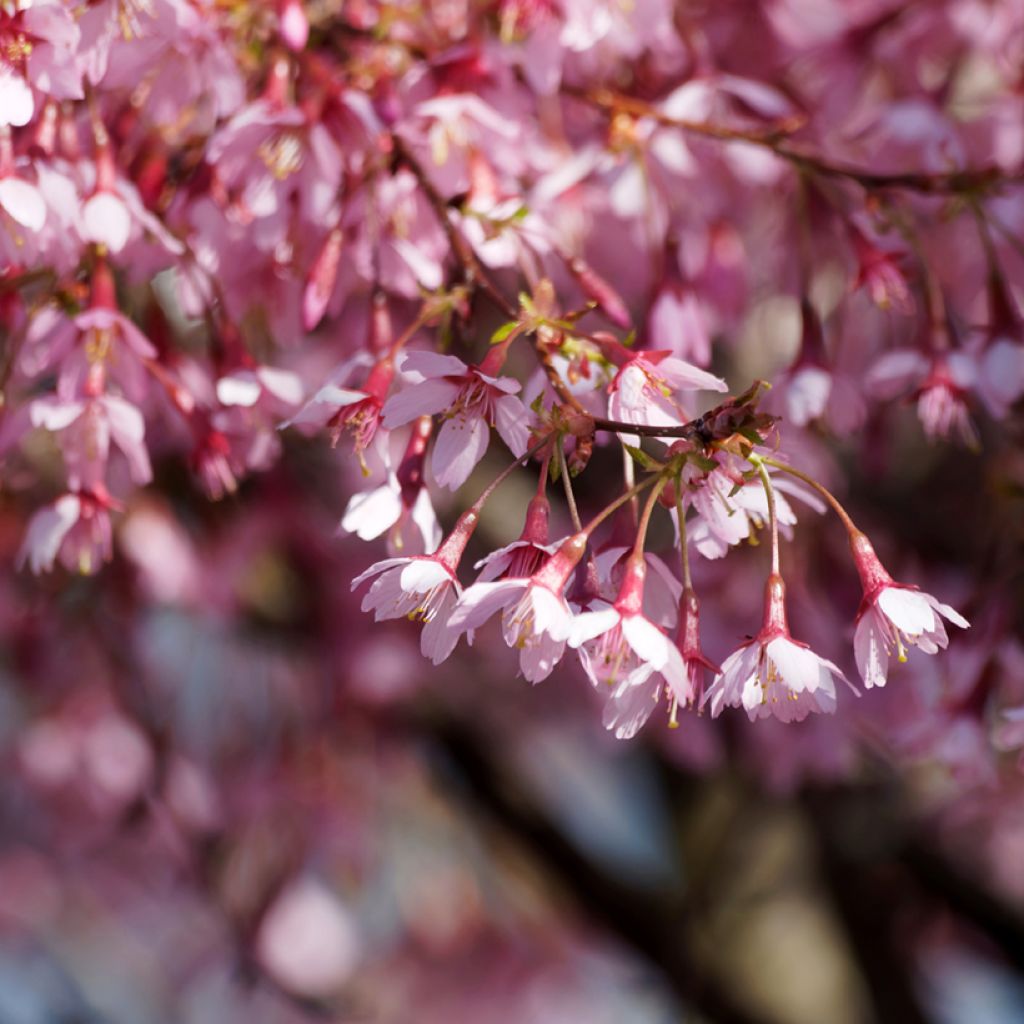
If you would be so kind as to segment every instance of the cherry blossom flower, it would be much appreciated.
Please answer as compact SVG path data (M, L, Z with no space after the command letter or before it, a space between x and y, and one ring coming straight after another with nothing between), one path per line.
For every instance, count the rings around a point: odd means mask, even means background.
M520 651L520 671L529 682L536 683L546 678L563 655L572 630L573 614L564 595L564 587L586 550L587 538L586 533L577 533L568 538L537 572L527 578L509 578L493 582L478 582L467 588L450 620L450 628L458 633L477 629L498 612L502 612L502 628L506 643Z
M487 450L492 425L517 458L525 453L529 437L528 412L516 395L520 388L519 382L506 377L495 377L486 372L487 367L471 367L455 357L422 351L407 353L401 364L402 373L413 378L415 382L389 399L383 411L383 423L390 430L424 415L443 414L444 421L437 435L430 460L432 474L438 484L455 490L462 486Z
M533 498L528 505L523 529L519 539L492 552L475 564L474 568L480 570L477 582L488 582L501 578L527 578L533 576L555 552L561 544L548 544L548 533L549 503L541 492Z
M364 453L374 440L380 423L384 402L395 375L394 359L389 354L374 364L361 389L340 387L333 383L323 385L292 418L282 423L283 427L295 425L307 428L311 426L326 426L330 429L332 445L337 445L343 431L347 430L352 434L356 454L365 466ZM346 365L334 376L343 379L351 369Z
M395 472L385 447L383 451L386 480L380 487L352 495L340 524L343 531L355 534L365 541L387 534L388 551L393 555L431 553L439 546L442 534L429 492L423 484L423 464L427 443L431 433L432 422L429 417L422 417L415 425L404 456Z
M95 573L112 556L112 533L109 511L115 504L104 488L98 487L90 492L65 493L54 502L38 510L29 522L27 533L17 559L19 565L28 564L34 574L51 570L57 557L68 570L85 574Z
M721 671L705 695L705 700L710 701L713 716L717 717L724 707L743 707L751 721L771 716L783 722L801 721L813 712L833 713L836 708L835 678L848 682L840 669L831 662L814 653L807 645L793 640L788 629L785 607L785 590L782 578L774 574L766 584L764 620L757 636L743 644L722 663Z
M435 664L439 664L450 655L464 629L457 628L451 616L463 591L456 575L458 563L478 520L478 514L472 509L462 516L447 539L434 554L391 558L376 563L352 581L353 590L368 579L375 578L362 602L362 611L373 611L376 621L403 618L422 621L421 652Z
M619 351L606 346L605 354L613 357L619 368L609 389L608 412L616 420L635 424L654 426L677 426L686 422L686 416L674 397L679 391L708 390L723 392L727 390L727 385L722 379L673 356L669 350L632 353L625 349Z
M653 622L643 614L643 594L646 566L642 557L633 556L627 565L620 591L614 604L606 608L582 613L575 618L569 638L570 646L579 650L584 669L594 686L606 686L612 689L605 721L606 728L613 729L617 738L630 739L643 725L659 699L664 683L678 702L686 704L693 698L687 687L687 675L681 653L671 639ZM646 699L634 698L627 692L643 687ZM653 675L657 677L653 686L646 685Z
M858 614L854 642L854 651L858 669L866 687L884 686L887 680L890 657L895 652L900 663L907 661L907 647L916 647L926 654L932 654L948 646L948 638L942 617L963 629L970 624L954 609L912 586L895 583L881 564L867 538L862 533L851 536L851 547L864 591Z
M971 418L967 402L969 392L975 388L977 381L977 368L969 355L958 351L937 353L930 356L917 350L899 349L883 355L869 370L865 381L868 392L878 399L890 399L909 392L917 401L918 414L926 435L934 439L957 435L968 447L976 447L978 440L977 430Z

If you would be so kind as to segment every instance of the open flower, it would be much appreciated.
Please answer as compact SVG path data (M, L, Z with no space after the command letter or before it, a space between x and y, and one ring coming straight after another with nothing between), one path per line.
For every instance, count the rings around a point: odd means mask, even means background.
M112 556L112 532L109 510L116 505L101 485L92 490L64 494L54 502L38 510L29 522L27 533L17 559L18 566L28 563L33 573L50 571L58 557L66 569L86 575L94 573Z
M942 617L962 628L969 628L969 623L954 609L912 586L896 583L880 563L868 539L862 533L851 537L851 547L865 593L858 612L854 643L855 661L866 687L884 686L887 680L890 656L895 652L900 663L907 661L907 648L915 646L929 655L947 647L948 638Z
M708 390L723 392L727 390L727 385L722 379L672 355L670 351L646 351L634 354L623 348L626 357L615 359L619 369L609 389L609 415L616 420L642 425L663 426L678 426L686 422L687 416L674 397L679 391ZM606 348L604 354L616 356Z
M478 628L498 612L502 612L502 627L506 643L520 651L520 669L526 679L535 684L547 677L561 658L572 631L573 615L563 593L565 585L586 549L587 535L581 532L569 537L539 571L529 578L512 578L491 582L475 583L466 590L450 620L450 627L458 633Z
M766 586L764 621L758 636L742 645L723 662L721 671L704 698L711 701L712 713L717 718L724 706L743 707L751 720L772 716L784 722L802 721L811 712L833 713L836 707L835 678L848 682L838 667L791 638L786 620L784 584L780 576L772 574Z
M438 484L454 490L460 488L487 450L492 425L515 456L520 457L525 453L529 439L528 412L515 394L520 388L519 383L511 378L493 376L454 357L417 350L406 355L401 368L404 374L413 374L422 378L387 401L383 414L384 424L390 430L420 416L442 414L444 419L431 454L431 471Z
M352 495L340 524L343 531L355 534L364 540L372 540L386 533L389 553L396 556L403 553L421 554L433 552L441 542L441 529L428 491L423 485L422 463L432 426L430 417L422 417L416 422L405 453L397 471L393 470L386 445L382 449L386 480L380 487Z
M376 563L352 581L352 590L371 577L376 577L360 605L363 611L373 611L376 621L405 618L422 621L424 626L421 636L421 652L437 665L446 659L454 648L458 635L448 629L449 618L462 591L454 572L436 555L384 559Z
M570 646L578 649L586 673L595 686L606 685L613 689L605 722L620 739L631 738L646 721L661 695L662 681L667 684L676 700L685 703L689 698L686 686L687 678L682 657L677 647L662 630L643 614L643 594L646 565L642 556L633 556L627 565L618 597L613 606L582 613L575 619L569 639ZM644 688L645 698L627 691ZM654 685L647 685L653 677Z

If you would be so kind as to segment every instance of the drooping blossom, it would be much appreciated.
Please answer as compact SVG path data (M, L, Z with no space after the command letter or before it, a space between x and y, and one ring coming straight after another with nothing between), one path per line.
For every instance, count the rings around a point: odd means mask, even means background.
M687 689L688 678L681 653L672 640L643 613L643 593L646 568L642 555L634 555L627 564L619 593L614 604L605 608L584 612L575 618L569 639L570 646L579 650L584 669L595 687L607 686L611 689L604 720L606 727L614 730L617 738L629 739L640 729L660 699L663 687L667 686L675 700L685 705L692 700L693 694ZM632 692L643 688L644 699Z
M432 430L432 420L422 416L414 425L405 453L396 470L392 468L387 449L383 450L386 479L379 487L353 495L347 506L340 525L343 531L356 534L363 540L371 540L386 534L389 553L395 555L433 553L440 544L442 534L428 489L424 486L423 469L426 449Z
M33 573L51 571L57 558L70 571L85 575L94 573L112 556L112 531L109 511L115 504L104 488L98 487L92 490L64 494L54 502L39 509L30 520L25 538L17 559L19 565L28 564Z
M459 633L480 628L492 616L501 611L503 633L506 643L520 651L520 671L529 682L536 683L547 677L561 658L571 634L573 614L564 595L565 586L586 550L587 534L580 532L569 537L535 574L527 578L508 578L492 582L478 582L467 588L450 620L450 627Z
M942 618L962 628L969 628L969 623L958 612L915 587L894 582L877 557L871 544L862 533L851 536L851 547L863 588L863 597L858 611L854 643L855 660L866 687L884 686L887 680L890 659L894 652L901 663L906 661L908 647L916 647L926 654L932 654L948 646L948 638Z
M958 351L929 354L913 349L897 349L883 355L870 369L865 379L866 391L877 399L891 399L905 394L916 400L918 415L926 435L934 440L956 436L970 448L978 444L977 429L972 419L968 403L969 394L977 385L977 367L968 354Z
M476 581L483 583L502 578L526 578L535 574L557 549L558 545L548 543L549 502L542 492L532 498L527 508L524 525L519 539L492 552L476 563L475 568L480 571Z
M415 379L413 384L390 398L383 411L383 423L389 430L403 425L420 416L441 414L443 418L430 458L431 472L437 483L455 490L462 486L489 446L491 426L495 428L515 457L525 454L529 437L528 412L516 395L521 385L511 378L490 375L487 361L480 367L470 367L458 358L424 351L406 353L401 365L402 373Z
M763 624L757 636L741 645L722 664L720 673L706 693L705 700L710 702L713 716L717 717L725 707L743 707L751 721L770 716L787 723L801 721L813 712L833 713L836 708L835 679L849 682L837 666L813 652L807 645L791 639L786 616L784 583L779 575L771 575L766 586Z
M406 618L423 622L420 642L421 652L435 664L439 664L451 654L461 632L450 619L463 591L456 574L458 564L480 517L472 508L462 516L444 543L433 554L390 558L376 563L352 581L353 590L367 580L375 578L361 604L362 611L373 611L376 621Z

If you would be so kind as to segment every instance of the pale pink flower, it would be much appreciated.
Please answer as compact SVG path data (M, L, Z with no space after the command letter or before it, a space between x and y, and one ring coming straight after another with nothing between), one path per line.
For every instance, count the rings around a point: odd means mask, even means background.
M869 369L865 382L867 391L883 401L908 393L917 400L918 414L925 432L932 439L957 434L964 443L973 448L978 442L977 431L969 413L967 402L969 392L977 386L977 368L970 356L962 352L940 352L929 355L913 349L898 349L884 355Z
M643 594L646 565L642 558L633 557L627 565L618 597L612 606L579 614L573 623L569 639L569 645L578 650L585 672L595 686L605 685L613 689L604 724L620 739L630 739L642 726L658 701L664 683L678 702L686 703L691 697L687 690L687 677L682 657L674 642L654 623L643 614ZM641 688L645 691L643 699L629 691ZM644 685L655 676L654 686Z
M37 399L28 404L27 413L29 424L58 434L67 470L68 484L72 491L91 490L103 485L112 441L125 456L132 480L139 485L148 483L153 477L145 441L145 421L139 409L124 399L113 395L104 394L80 400L64 400L56 396Z
M608 410L610 418L639 425L662 426L679 426L687 421L687 416L674 396L681 391L708 390L723 392L727 390L727 385L722 379L671 355L669 351L647 351L632 353L625 349L616 359L619 369L609 388Z
M649 311L646 326L646 333L651 343L661 346L667 346L676 356L706 367L711 361L711 328L708 311L694 288L686 284L675 271L671 276L667 275L657 291Z
M914 312L914 301L910 291L906 275L901 265L905 259L905 254L880 248L851 222L848 226L858 264L856 277L853 283L853 289L865 288L871 299L879 308L909 315Z
M885 686L890 658L895 651L899 662L907 661L907 647L915 646L928 655L948 646L948 638L942 617L963 629L970 624L954 609L912 586L896 583L880 563L868 539L862 533L851 536L851 546L864 591L857 619L854 641L855 661L866 687Z
M489 366L471 367L455 357L424 351L407 353L401 365L402 373L421 378L388 400L383 412L383 424L390 430L423 415L443 414L443 421L431 453L431 471L438 484L455 490L461 487L488 449L492 425L515 456L520 457L526 452L529 438L529 413L515 394L521 385L511 378L493 376L486 372Z
M475 564L474 568L480 570L477 582L488 582L501 578L526 578L534 575L555 552L560 544L548 544L548 532L549 504L544 494L538 494L529 502L523 530L519 539L492 552Z
M422 417L415 425L402 460L396 472L392 468L387 446L381 447L386 477L385 483L375 489L352 495L341 522L341 529L365 540L372 540L386 533L388 550L391 555L431 553L440 545L442 534L429 492L423 485L423 460L432 425L430 417Z
M450 627L458 633L478 628L498 612L502 612L502 628L506 643L520 651L520 670L526 679L535 684L547 677L561 658L572 630L573 614L564 595L565 585L586 549L587 535L579 532L567 539L538 572L528 578L511 578L493 582L478 582L467 588L451 618Z
M471 509L463 514L447 539L432 555L390 558L376 563L352 581L353 590L366 580L376 576L361 604L362 611L373 611L376 621L403 618L418 620L424 624L421 634L421 652L435 664L439 664L450 655L465 628L456 628L451 616L463 591L456 575L456 569L479 518L475 510Z
M761 630L755 638L743 644L724 661L719 674L705 696L711 703L713 717L717 717L724 707L743 707L751 720L772 716L784 722L802 721L811 712L834 713L836 706L835 678L841 679L853 688L837 666L816 654L806 645L791 639L786 619L784 585L780 576L773 575L766 586L764 620Z
M326 426L330 429L332 445L337 444L343 431L348 430L352 435L356 454L362 462L363 454L373 441L377 433L386 396L394 377L394 360L388 355L374 364L361 389L340 387L333 383L324 384L289 421L283 422L282 427L294 425L305 428Z
M406 618L422 622L421 652L435 664L439 664L446 659L454 648L459 634L449 628L449 620L462 592L461 585L453 572L439 555L390 558L377 562L352 581L353 590L371 577L376 577L362 602L362 611L373 611L376 621Z
M729 467L724 465L702 476L689 466L684 473L684 484L690 478L693 482L688 490L684 490L684 500L696 510L697 514L688 526L688 540L704 558L715 559L726 556L730 547L750 538L755 531L768 523L768 505L763 486L756 480L746 481ZM795 497L819 513L824 511L824 504L808 489L785 477L773 474L778 524L783 535L789 537L798 518L787 496Z
M27 563L34 574L51 570L57 557L68 570L88 574L96 572L102 563L110 559L112 552L112 533L109 510L114 504L103 488L89 492L68 493L37 511L30 521L25 539L17 557L19 567Z

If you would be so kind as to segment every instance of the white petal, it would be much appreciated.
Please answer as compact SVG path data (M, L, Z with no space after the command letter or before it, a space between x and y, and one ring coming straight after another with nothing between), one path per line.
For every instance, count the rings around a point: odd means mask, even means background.
M818 657L811 651L784 637L777 637L768 643L765 650L766 655L776 666L781 682L786 688L798 693L807 690L813 691L817 688L820 675Z
M668 648L673 644L654 624L641 615L633 615L622 618L622 631L626 640L639 657L650 664L654 669L659 671L667 664L669 657Z
M30 231L39 231L44 225L46 218L46 207L42 195L33 184L13 176L0 178L0 204L12 218Z
M597 611L587 612L577 615L574 619L568 640L569 647L578 648L583 644L613 629L619 622L620 616L617 610L611 606Z
M933 629L938 620L935 612L926 595L903 587L886 587L879 594L876 601L879 610L894 624L897 629L911 637L916 637Z

